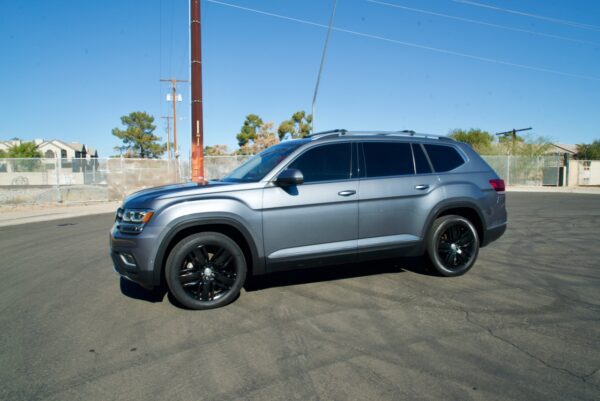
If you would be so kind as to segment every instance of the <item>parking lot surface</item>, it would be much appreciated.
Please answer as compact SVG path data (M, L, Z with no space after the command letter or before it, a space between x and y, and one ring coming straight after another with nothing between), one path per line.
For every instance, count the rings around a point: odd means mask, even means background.
M181 309L168 300L123 282L113 273L108 253L108 232L114 216L106 214L0 228L0 400L341 400L413 399L419 400L598 400L600 391L600 195L530 193L508 193L509 229L499 241L481 250L478 263L465 277L443 278L428 274L419 258L276 274L249 283L239 299L225 308L200 312Z

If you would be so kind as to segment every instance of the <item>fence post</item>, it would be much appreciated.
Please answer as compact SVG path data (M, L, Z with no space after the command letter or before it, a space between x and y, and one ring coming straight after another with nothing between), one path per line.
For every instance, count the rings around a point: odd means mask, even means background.
M510 167L511 155L508 155L507 158L507 164L506 180L506 184L507 186L510 185Z
M557 178L556 183L556 187L559 187L560 179L560 156L558 153L556 156L556 166L557 172L556 176Z
M62 204L62 196L60 186L60 175L62 167L62 159L59 157L55 159L56 182L57 190L57 201Z

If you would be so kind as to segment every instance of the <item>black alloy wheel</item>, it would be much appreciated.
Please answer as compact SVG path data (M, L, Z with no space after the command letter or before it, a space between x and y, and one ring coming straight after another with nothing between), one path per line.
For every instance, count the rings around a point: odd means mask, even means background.
M479 242L477 231L471 222L462 216L449 215L436 219L433 226L427 241L428 252L432 263L435 269L441 274L445 276L457 276L466 273L474 264L478 256Z
M222 234L213 232L208 232L193 235L184 239L174 247L167 260L166 275L167 283L172 294L183 306L193 309L206 309L219 307L227 304L237 297L246 277L246 264L243 253L238 245L230 238Z

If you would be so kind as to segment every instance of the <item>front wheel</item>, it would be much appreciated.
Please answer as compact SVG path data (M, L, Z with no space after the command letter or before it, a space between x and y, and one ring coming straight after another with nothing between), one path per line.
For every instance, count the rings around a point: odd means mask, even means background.
M450 277L462 275L472 268L477 258L479 249L479 240L477 231L471 222L467 219L461 216L455 215L447 215L436 219L427 237L427 251L430 259L433 266L441 275Z
M180 241L172 250L167 260L165 276L169 289L178 302L189 309L209 309L223 306L234 300L238 295L245 280L246 274L246 262L242 251L235 241L221 233L213 232L204 232L187 237Z

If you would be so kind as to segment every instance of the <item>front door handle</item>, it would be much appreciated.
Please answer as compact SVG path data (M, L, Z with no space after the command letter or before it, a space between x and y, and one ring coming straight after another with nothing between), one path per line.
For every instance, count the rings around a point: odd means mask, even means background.
M338 192L338 195L343 196L350 196L356 194L356 191L354 190L346 190Z
M420 190L425 190L429 188L429 185L423 184L419 185L417 185L416 184L415 189Z

